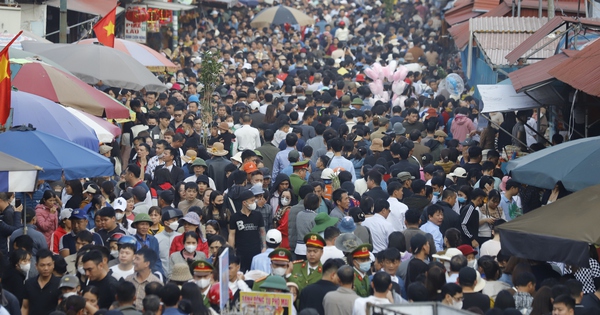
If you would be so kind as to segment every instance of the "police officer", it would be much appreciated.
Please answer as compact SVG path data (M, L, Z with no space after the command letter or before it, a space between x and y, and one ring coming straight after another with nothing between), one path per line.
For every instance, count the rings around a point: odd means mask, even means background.
M354 267L354 289L359 297L368 297L370 285L369 280L367 273L371 267L370 251L372 251L372 244L362 244L352 251L351 255L352 259L350 265Z
M271 262L271 275L286 277L286 272L287 274L289 268L292 255L290 251L284 248L276 248L269 255ZM267 276L256 280L252 288L253 291L262 291L259 286L269 277Z
M213 274L214 266L208 262L204 260L193 261L192 265L193 275L194 281L199 287L202 293L203 303L206 307L210 308L210 303L208 297L209 292L211 287L213 283Z
M307 286L317 282L322 278L322 265L320 261L321 257L323 254L323 248L325 245L325 240L318 233L310 233L304 236L304 242L307 248L307 259L304 261L294 261L291 274L288 278L288 280L297 284L300 291Z

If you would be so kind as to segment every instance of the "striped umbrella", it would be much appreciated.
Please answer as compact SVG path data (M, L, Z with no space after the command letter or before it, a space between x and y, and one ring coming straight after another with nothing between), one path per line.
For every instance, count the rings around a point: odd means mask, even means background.
M251 26L257 28L268 27L271 25L281 25L288 23L291 25L298 25L302 26L313 25L315 22L313 18L298 10L287 6L280 5L278 6L270 7L258 13L251 22Z
M162 72L166 71L173 72L177 70L177 66L172 62L160 53L145 45L123 39L115 38L114 48L129 55L153 72ZM80 44L92 44L97 43L97 39L85 39L77 43Z

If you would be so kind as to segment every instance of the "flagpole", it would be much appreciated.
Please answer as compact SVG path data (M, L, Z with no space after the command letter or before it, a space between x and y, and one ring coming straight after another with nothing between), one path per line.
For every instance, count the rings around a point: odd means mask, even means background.
M0 51L0 54L4 53L13 43L23 32L23 30L21 30L10 42L6 45L2 51Z

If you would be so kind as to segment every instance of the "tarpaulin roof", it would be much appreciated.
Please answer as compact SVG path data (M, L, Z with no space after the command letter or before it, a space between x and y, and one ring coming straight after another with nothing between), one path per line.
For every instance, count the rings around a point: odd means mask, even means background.
M588 94L596 96L600 96L600 60L599 56L600 48L600 40L597 40L582 50L574 57L549 70L548 73L557 79L571 86Z
M529 97L524 93L516 93L512 85L510 84L503 84L487 85L479 84L477 88L483 102L484 106L482 113L515 111L527 109L536 108L540 106L537 102Z
M516 92L520 92L524 89L531 87L535 85L541 84L554 79L554 77L547 72L569 58L565 53L560 53L553 56L510 73L508 75Z
M600 185L596 185L577 192L556 201L499 226L501 238L502 250L519 257L542 261L554 261L581 266L588 266L589 253L587 244L600 244L600 230L597 225L600 220L600 211L595 211L600 201Z

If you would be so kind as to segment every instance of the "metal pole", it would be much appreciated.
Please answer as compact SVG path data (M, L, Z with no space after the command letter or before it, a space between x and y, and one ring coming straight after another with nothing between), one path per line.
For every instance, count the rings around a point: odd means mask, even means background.
M467 78L471 79L472 66L473 52L473 31L472 22L472 18L468 20L469 26L469 37L468 50L467 71Z
M524 143L517 138L512 135L512 132L509 132L496 123L492 120L488 113L483 113L481 114L489 120L487 121L489 121L500 130L504 132L521 144L529 150L531 151L531 149Z
M518 6L517 13L517 17L521 17L521 0L518 0Z
M538 3L538 18L542 19L541 18L543 17L542 12L542 0L539 0Z
M551 20L555 15L555 11L554 0L548 0L548 19ZM578 11L579 13L579 10Z
M60 0L60 13L59 28L60 32L59 35L59 42L62 43L67 43L67 26L68 28L67 21L67 0Z

